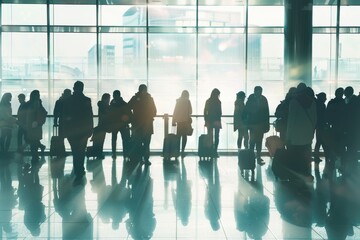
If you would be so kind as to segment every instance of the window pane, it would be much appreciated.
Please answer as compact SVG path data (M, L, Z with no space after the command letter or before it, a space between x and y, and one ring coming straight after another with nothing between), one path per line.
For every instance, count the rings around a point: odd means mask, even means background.
M196 26L196 11L195 7L189 6L180 6L176 7L172 6L153 6L149 5L149 26Z
M204 27L223 27L244 26L245 20L245 12L244 7L240 6L199 6L199 26Z
M342 5L340 9L341 13L340 14L340 25L343 26L360 26L360 17L359 19L360 6L344 6Z
M323 27L336 26L336 17L337 15L336 6L313 6L313 26L321 26Z
M100 5L100 25L107 26L146 26L146 10L145 6L134 6L114 5Z
M77 25L75 26L81 25L92 26L96 24L96 6L94 5L52 5L50 19L50 24L57 25Z
M270 113L274 113L276 107L280 100L282 100L287 89L284 89L284 72L283 68L284 58L284 38L282 34L249 34L248 53L248 95L253 92L254 87L258 85L262 86L264 95L266 96L269 102L270 109Z
M34 4L2 4L1 9L2 7L2 24L5 25L46 25L47 20L46 15L46 5Z
M184 89L189 87L188 84L189 81L195 81L196 77L195 50L195 34L149 34L149 83L151 88L157 91L156 97L160 99L158 109L159 113L169 112L170 108L172 110L175 97L179 95L179 89Z
M249 6L248 9L248 13L249 17L248 18L249 26L284 26L284 7L282 6Z
M203 114L203 110L206 99L208 99L213 88L218 88L221 93L221 98L223 110L223 114L233 114L233 107L234 97L239 90L244 90L245 86L244 75L245 77L244 66L244 35L240 34L201 34L199 37L199 84L198 99L199 105L198 114Z

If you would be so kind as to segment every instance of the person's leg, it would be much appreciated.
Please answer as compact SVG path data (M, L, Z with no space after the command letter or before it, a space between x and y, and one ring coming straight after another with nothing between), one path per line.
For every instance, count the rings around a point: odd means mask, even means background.
M143 146L143 152L144 150L143 154L145 163L146 164L150 165L152 163L149 161L150 155L150 146L151 138L151 134L145 134L143 138L143 142L142 140Z
M75 176L77 180L81 180L82 178L85 174L84 161L85 163L85 153L86 149L87 139L86 137L80 137L78 138L74 138L68 139L71 147L73 158L73 167Z
M22 151L23 149L23 142L24 134L24 130L23 128L19 126L18 128L17 135L17 147L18 151Z
M113 131L112 134L111 142L112 146L112 157L116 157L116 153L117 137L118 131Z
M4 128L5 137L4 148L5 152L8 152L9 151L12 135L12 129L10 128L6 128L5 130Z
M216 157L219 157L218 152L217 153L218 149L219 141L219 136L220 128L214 128L215 135L214 138L214 152Z
M183 135L181 136L182 140L181 138L182 142L181 151L182 155L184 155L185 149L187 142L187 135Z
M131 140L130 131L129 127L125 127L120 130L120 131L122 139L123 153L124 158L128 158L129 157L129 153L131 148Z
M248 149L249 147L249 130L248 128L244 128L244 145L245 149Z

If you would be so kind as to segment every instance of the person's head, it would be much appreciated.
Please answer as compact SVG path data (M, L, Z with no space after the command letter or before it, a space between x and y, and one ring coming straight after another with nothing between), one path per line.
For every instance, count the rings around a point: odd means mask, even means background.
M142 85L139 85L138 91L141 93L146 93L147 91L147 86L144 84L140 84Z
M118 90L114 90L113 93L113 98L116 99L121 97L121 92Z
M18 100L20 103L24 103L26 98L25 94L22 93L18 95Z
M245 92L241 91L240 91L236 94L236 98L242 100L244 100L246 96Z
M181 98L184 98L189 99L189 92L187 90L183 90L181 96Z
M30 94L30 101L35 101L40 100L40 94L39 90L33 90Z
M211 96L209 97L214 98L218 98L220 94L220 93L219 89L215 88L214 88L211 93Z
M316 93L317 100L324 103L325 102L327 98L326 97L326 93L322 92L321 92L317 94Z
M71 90L69 89L64 89L63 93L63 97L66 98L70 96L71 96Z
M354 94L354 90L353 87L349 86L345 88L344 93L344 94L346 98L350 97Z
M340 87L336 89L335 92L335 97L338 98L343 98L344 93L344 89L341 87Z
M7 92L8 93L4 93L1 99L1 103L10 103L12 98L12 94Z
M110 94L108 93L104 93L102 96L101 101L107 103L111 102L110 101Z
M76 81L74 84L73 89L74 93L82 93L84 89L84 83L81 81Z
M257 96L263 95L262 94L262 87L260 86L255 86L254 90L254 94Z

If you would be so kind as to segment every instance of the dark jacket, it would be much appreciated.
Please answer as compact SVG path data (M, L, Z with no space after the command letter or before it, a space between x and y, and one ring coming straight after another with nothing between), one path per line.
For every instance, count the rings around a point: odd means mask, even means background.
M108 129L109 121L109 112L110 106L106 104L106 103L102 101L98 101L97 105L98 107L98 126L102 131L106 131Z
M238 130L239 129L245 128L246 126L245 122L243 120L243 114L245 107L244 101L242 100L237 99L234 104L234 114L233 118L234 124L234 131Z
M93 113L91 103L91 99L87 97L82 93L75 93L64 101L64 136L68 138L80 138L85 137L89 138L92 134L93 128Z
M132 118L132 113L128 103L125 102L122 97L121 97L117 99L113 99L110 104L109 111L109 122L108 129L110 132L114 131L118 131L123 128L128 126L128 125Z
M42 139L42 126L45 122L46 120L47 112L43 106L41 100L37 101L33 101L29 100L25 105L26 113L26 131L28 140L38 140Z
M221 121L222 111L221 102L217 97L215 98L210 98L206 101L204 110L204 114L205 126L215 128L221 128Z
M269 131L270 126L269 121L269 108L267 98L262 95L261 95L257 97L255 94L251 94L248 98L247 102L246 103L244 112L243 116L246 123L248 124L249 128L258 128L264 132L264 133Z
M153 99L149 93L142 93L138 92L131 98L128 104L129 104L130 109L132 109L133 113L133 117L131 122L133 127L134 128L145 133L146 134L152 134L153 132L153 122L155 115L156 117L157 110Z

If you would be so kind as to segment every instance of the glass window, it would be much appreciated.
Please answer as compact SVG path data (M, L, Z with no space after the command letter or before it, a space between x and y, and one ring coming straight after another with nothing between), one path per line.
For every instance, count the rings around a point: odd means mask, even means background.
M146 10L145 6L138 6L140 5L135 6L113 5L101 5L100 8L100 21L99 25L108 26L146 26Z
M284 25L284 7L282 6L249 6L248 9L248 18L249 26L253 27L254 26L279 26L283 27Z
M226 27L245 26L245 11L243 6L199 6L199 27Z
M50 24L57 25L69 25L82 26L80 25L91 26L96 25L96 5L52 5L50 19Z
M359 19L360 6L343 6L343 4L340 8L340 26L360 26L360 17Z
M180 27L181 26L196 26L196 11L195 7L191 6L166 6L150 5L148 9L149 9L149 26L176 26Z
M323 27L336 26L336 17L337 15L336 6L313 6L313 26L319 26Z
M2 10L1 15L2 13L2 24L5 25L47 25L46 10L46 5L36 4L2 4L1 8Z

